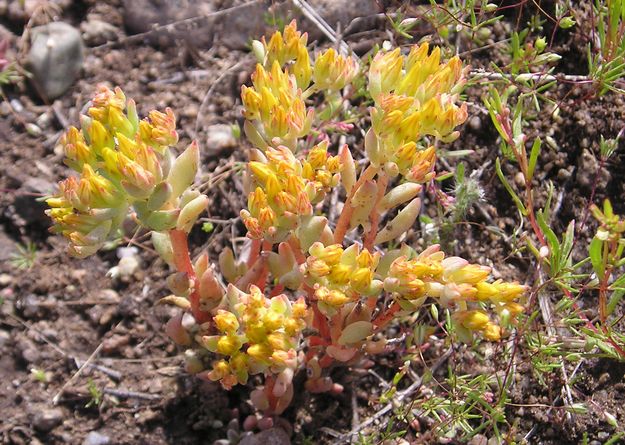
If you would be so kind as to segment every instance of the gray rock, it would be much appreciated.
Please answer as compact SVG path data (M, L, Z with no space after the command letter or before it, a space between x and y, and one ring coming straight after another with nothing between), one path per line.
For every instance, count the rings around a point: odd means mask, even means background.
M213 42L234 50L248 50L250 44L253 39L257 39L266 34L268 26L266 20L267 15L272 13L265 4L260 2L256 3L250 3L232 10L232 12L226 12L222 15L214 17L209 17L207 24L213 35Z
M467 444L468 445L487 445L488 443L488 438L485 436L480 434L476 434Z
M252 436L247 436L242 439L239 443L239 445L290 445L291 442L287 433L283 429L279 428L270 428L270 429L263 431Z
M170 1L158 0L123 0L123 14L124 24L127 30L131 34L145 33L160 25L165 25L194 17L198 17L213 12L211 2L200 0L174 0ZM181 24L176 29L155 31L149 38L150 43L166 46L174 44L177 39L187 39L191 43L199 48L211 46L212 37L207 29L199 26L194 26L193 29Z
M35 414L32 421L32 426L37 430L43 432L48 432L60 424L64 418L64 414L62 409L58 408L53 408L47 409L38 410Z
M102 20L94 18L88 18L88 21L82 22L80 28L83 33L83 38L86 44L91 46L95 46L103 44L109 41L115 41L120 34L120 30L112 24Z
M38 297L33 294L30 294L19 300L19 305L22 312L22 316L27 319L32 319L37 317L41 315L41 311Z
M289 1L278 2L260 1L228 8L235 2L231 1L221 2L221 10L215 11L210 1L196 0L176 0L168 2L161 0L124 0L124 23L128 32L132 34L145 33L152 30L146 37L150 43L168 47L180 40L186 40L196 48L206 49L218 43L230 49L247 50L252 39L259 38L272 28L268 24L266 18L268 14L287 20L294 17L300 22L299 28L308 32L311 40L325 37L318 27L303 17L298 9ZM309 0L309 4L335 29L339 26L344 30L355 18L373 16L379 12L376 0ZM166 29L153 30L157 25L176 24Z
M33 75L33 80L38 89L39 93L49 100L57 98L66 92L74 82L82 68L84 47L79 31L67 23L61 22L53 22L46 25L36 27L32 29L31 40L31 48L28 55L28 66Z
M91 431L86 437L82 443L82 445L107 445L111 443L111 439L107 436L100 433L96 431Z
M217 125L212 125L207 128L206 150L210 153L214 155L226 150L234 148L239 144L233 135L231 126L223 124L215 124Z
M300 12L291 2L285 1L272 6L266 1L252 2L227 9L234 2L228 1L222 3L222 9L216 12L210 2L199 0L176 0L169 2L158 0L124 0L124 23L128 32L132 34L151 32L146 36L150 43L168 47L180 40L186 40L196 48L205 49L217 43L232 49L245 50L249 48L250 41L261 37L271 28L266 21L267 13L284 19L297 18L300 22L299 28L308 32L312 40L325 37L319 28L302 17ZM335 29L339 26L344 30L356 17L373 16L379 12L375 0L309 0L310 5ZM154 30L158 25L173 24L165 29Z

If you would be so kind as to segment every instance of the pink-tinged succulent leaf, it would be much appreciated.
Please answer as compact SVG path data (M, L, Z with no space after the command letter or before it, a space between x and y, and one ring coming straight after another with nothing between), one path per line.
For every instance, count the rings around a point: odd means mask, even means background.
M187 188L193 184L199 165L199 147L195 141L188 146L182 154L179 155L173 163L168 175L167 182L172 186L172 199L178 198Z
M357 349L355 348L346 348L332 345L327 347L326 351L328 355L337 360L341 362L346 362L352 359L356 355Z
M410 182L406 182L395 187L385 195L378 205L378 211L381 212L387 211L404 203L416 197L421 191L423 187L419 184Z
M375 239L375 243L378 244L390 241L398 237L410 229L418 217L421 204L420 198L415 198L399 212L397 216L386 225L378 234Z
M166 325L165 331L168 336L176 343L180 345L191 345L191 338L188 333L183 327L181 323L182 319L182 314L178 314L169 320Z
M343 346L346 345L355 344L363 340L369 336L373 333L373 324L369 321L358 321L349 325L344 328L342 333L338 340L338 344Z
M200 195L184 206L181 211L176 223L176 229L189 233L200 215L206 208L208 204L208 197L204 195Z

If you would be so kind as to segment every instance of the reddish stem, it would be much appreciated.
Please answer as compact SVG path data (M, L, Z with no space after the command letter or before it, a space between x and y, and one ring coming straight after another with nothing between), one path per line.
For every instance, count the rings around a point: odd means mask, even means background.
M349 223L354 209L351 205L351 201L357 191L365 181L372 179L379 169L370 164L361 175L350 191L347 197L335 228L334 235L334 242L341 245L349 227Z
M327 354L324 354L321 358L318 363L321 368L327 368L333 365L335 359Z
M193 283L193 290L189 297L191 308L191 312L197 322L201 324L210 320L210 314L200 309L200 299L198 291L197 280L194 268L192 264L188 248L188 235L183 231L174 229L169 231L170 240L172 245L175 266L178 271L186 273L191 283Z
M370 221L371 227L364 240L364 246L367 250L372 251L374 246L374 242L378 231L380 216L378 209L379 204L385 194L388 183L388 176L383 173L378 176L377 185L377 191L376 202L370 214Z
M256 283L255 283L263 293L265 288L268 274L269 274L269 270L268 261L264 261L263 267ZM263 252L272 250L272 244L268 241L264 240L261 247L262 251Z
M269 407L267 411L268 414L273 414L275 411L278 403L278 399L273 394L273 389L275 384L275 380L273 376L267 375L265 381L264 392L266 396L268 401Z
M274 297L281 294L284 290L285 289L283 285L281 284L277 284L272 290L269 296L272 297Z
M257 260L261 251L262 244L262 240L260 239L252 239L250 250L250 254L248 258L247 263L248 268L251 268L253 265Z
M325 317L319 310L316 303L311 304L313 311L313 326L319 333L321 337L331 342L331 335L329 327L327 321Z
M326 346L331 345L329 341L321 337L315 335L308 338L308 343L310 347L321 346Z
M290 246L298 264L302 264L306 262L306 259L303 253L298 239L293 236L291 236L288 240L288 242Z
M401 308L398 302L393 302L393 304L385 311L374 319L373 323L376 329L380 329L384 327L387 323L391 321L395 315Z

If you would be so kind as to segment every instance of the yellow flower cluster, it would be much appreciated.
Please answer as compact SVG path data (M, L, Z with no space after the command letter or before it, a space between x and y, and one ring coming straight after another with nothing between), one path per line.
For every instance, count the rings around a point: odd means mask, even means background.
M249 125L246 129L248 136L255 130L258 136L249 138L258 144L262 141L267 145L273 145L274 138L278 138L278 142L294 149L294 140L308 134L311 128L314 112L312 108L307 110L301 90L298 86L295 77L289 74L288 70L283 70L276 59L272 65L270 71L266 71L262 65L257 64L256 69L252 76L253 87L243 86L241 95L244 107L244 115L248 121L256 124L253 130Z
M96 252L105 242L113 227L118 225L125 215L127 207L124 202L123 195L109 180L94 171L90 164L84 164L80 178L71 177L59 183L59 194L47 199L47 203L51 208L45 211L54 221L53 232L61 234L70 240L69 253L81 259Z
M259 62L252 76L252 87L243 86L241 95L246 119L245 130L247 136L257 147L264 149L269 146L285 145L295 152L297 139L309 135L314 116L314 108L306 109L305 99L313 93L322 91L329 92L338 91L351 82L358 72L358 62L353 58L340 55L331 48L320 54L312 65L307 47L307 34L297 31L296 21L292 21L283 32L275 32L267 43L264 38L260 41L254 41L252 46Z
M254 42L253 46L259 60L265 68L271 68L275 61L295 77L298 87L303 90L307 88L312 78L316 92L325 90L336 91L341 89L351 82L359 70L356 58L340 56L334 49L330 48L317 56L311 68L310 56L306 47L307 43L307 34L298 32L295 19L284 29L284 33L274 32L268 44L264 37L258 42Z
M144 199L153 193L156 185L163 180L163 173L159 157L166 146L177 141L173 112L168 109L166 113L151 111L149 120L139 121L134 102L127 99L119 87L112 91L105 87L101 87L88 111L89 116L82 116L82 132L73 126L65 133L61 140L66 157L66 164L79 173L79 178L71 177L60 183L60 192L46 201L51 208L47 213L56 222L53 230L64 235L71 241L70 253L83 258L98 250L111 231L116 229L125 215L129 200L133 198Z
M411 260L403 256L394 260L384 281L384 289L392 293L403 307L413 309L420 306L428 297L433 298L443 306L457 309L453 317L459 330L464 330L480 332L487 340L498 340L501 336L501 328L492 321L483 309L469 309L469 304L493 308L498 314L501 321L507 324L523 311L523 307L517 303L527 288L517 283L509 283L498 280L492 283L486 281L490 273L490 268L469 263L464 259L456 257L445 258L444 253L439 250L439 246L435 245L428 248L416 258Z
M305 328L308 315L307 307L303 299L293 303L284 294L270 299L265 297L257 286L251 286L249 295L230 286L228 291L229 297L235 301L230 304L232 310L219 310L213 319L218 335L202 336L196 340L210 351L228 357L215 362L207 377L214 381L221 381L222 385L228 389L237 383L245 384L250 374L256 374L268 371L277 374L287 368L295 369L297 365L297 349L301 332Z
M466 103L457 107L458 93L466 82L464 69L459 58L455 56L446 63L440 63L440 51L437 47L429 54L429 45L425 43L419 46L415 45L407 56L401 55L399 48L390 52L379 52L372 61L368 75L369 81L368 88L376 104L371 110L372 128L376 140L369 144L368 154L373 162L380 165L390 162L396 163L402 176L409 170L409 179L423 180L423 175L418 173L429 168L433 163L433 154L421 154L416 144L423 136L430 135L447 142L456 139L459 133L453 130L467 119Z
M260 48L258 48L260 62L265 67L272 67L276 61L279 66L283 67L291 62L295 62L288 67L288 72L296 77L298 88L304 89L308 87L311 79L312 73L309 54L307 48L307 33L303 34L297 30L297 25L294 19L289 25L285 27L284 33L277 31L273 34L268 44L264 36L259 43Z
M317 91L325 90L336 91L341 89L351 82L358 72L359 67L357 62L354 58L341 56L331 47L316 58L312 76L315 88Z
M61 139L66 157L65 163L81 175L77 178L72 176L59 184L59 193L46 200L50 208L47 213L54 221L53 231L63 234L70 240L70 253L79 257L85 257L96 252L113 232L117 230L125 217L129 206L133 204L139 220L152 229L159 230L187 225L205 207L207 198L196 193L187 194L180 202L180 209L172 204L187 188L193 180L199 159L197 146L193 144L173 163L167 148L178 141L173 112L168 108L165 113L150 111L148 119L139 121L134 101L127 100L121 89L117 88L113 91L101 86L85 116L81 120L82 131L72 126Z
M312 205L322 199L328 189L338 183L340 164L338 157L328 155L326 141L312 147L305 161L299 161L286 146L268 147L263 161L251 161L248 165L256 187L248 196L248 210L241 210L241 216L251 238L256 239L263 238L274 243L284 240L291 231L297 227L300 216L312 215Z
M327 316L331 316L346 303L358 300L360 296L377 295L382 289L382 282L373 278L380 259L380 253L371 254L367 249L360 250L359 245L355 244L346 249L338 244L325 246L320 242L316 242L309 249L309 255L303 267L305 280L314 290L314 295L318 302L319 309Z
M312 199L313 203L319 202L331 188L336 186L339 182L340 178L339 172L341 164L338 156L329 156L327 151L328 147L328 142L324 141L311 148L302 164L302 177L307 181L312 183L317 193L316 197Z
M421 136L429 134L445 140L456 138L459 133L452 133L453 128L466 120L466 103L459 107L455 104L458 93L466 82L465 71L459 58L455 56L446 63L440 63L440 48L435 48L428 56L429 46L426 42L419 46L413 46L407 57L402 56L399 48L387 53L379 52L372 62L369 72L369 90L376 103L376 118L373 126L382 137L399 131L399 137L404 140L418 140Z

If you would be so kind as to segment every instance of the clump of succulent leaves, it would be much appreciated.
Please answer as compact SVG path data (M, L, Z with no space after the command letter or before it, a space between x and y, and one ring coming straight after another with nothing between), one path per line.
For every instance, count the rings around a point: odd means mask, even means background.
M437 244L418 252L398 240L414 225L420 212L422 191L436 178L437 149L430 142L446 143L460 137L456 128L467 119L467 109L458 96L466 82L467 70L458 57L441 61L441 51L425 43L412 47L409 52L379 50L364 73L361 60L328 49L312 57L307 48L307 35L299 32L294 21L282 32L252 44L258 62L250 86L241 87L246 135L252 146L244 175L248 206L239 213L248 233L250 253L244 261L237 261L233 251L225 247L214 266L206 251L191 259L187 236L210 199L192 186L200 162L198 147L194 142L176 157L172 149L178 141L173 111L152 111L140 121L134 103L119 89L100 88L79 128L71 128L62 139L67 165L78 173L61 182L58 194L47 200L55 231L70 239L69 253L80 258L96 253L129 217L151 233L155 249L174 271L167 281L173 295L162 299L183 309L166 326L167 334L186 349L186 369L191 373L222 384L225 389L248 382L253 375L261 375L263 384L251 391L252 404L267 417L281 414L293 398L293 375L306 370L305 388L311 392L341 391L341 386L332 380L329 370L339 364L357 366L365 357L383 353L392 347L385 335L388 324L411 315L428 303L449 310L454 330L462 341L471 341L475 335L495 342L508 334L522 311L525 285L489 279L490 269L443 253ZM365 160L356 163L351 147L333 142L324 129L349 127L339 119L355 77L366 75L366 90L372 101L364 134ZM332 193L339 197L341 213L335 221L329 221L325 210Z

